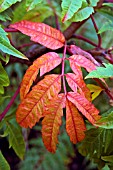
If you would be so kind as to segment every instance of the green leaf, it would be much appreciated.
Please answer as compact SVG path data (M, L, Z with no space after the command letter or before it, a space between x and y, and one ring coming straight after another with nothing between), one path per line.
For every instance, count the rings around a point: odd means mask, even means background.
M113 112L112 112L109 114L107 115L109 116L103 117L98 121L97 121L95 125L102 128L109 129L113 129Z
M101 156L101 159L107 162L113 163L113 155L108 155L110 156Z
M9 80L8 76L1 63L0 61L0 94L3 94L4 92L4 88L2 87L7 86L9 85Z
M102 8L97 10L97 12L98 12L108 19L108 20L113 21L113 10L112 10L108 7L104 7Z
M37 22L42 22L47 18L52 15L54 15L52 10L48 5L48 4L42 2L42 3L37 6L39 7L34 8L34 9L27 12L26 7L26 2L24 1L21 2L23 3L19 3L18 6L17 5L13 12L14 16L12 22L13 23L18 22L16 21L27 20Z
M0 14L0 20L3 21L11 20L11 15L10 17L11 13L11 10L7 10L1 13Z
M9 61L9 57L10 57L7 53L5 58L0 52L0 59L2 59L5 63L6 61L6 65Z
M39 5L42 1L43 0L26 0L26 3L27 11L31 10Z
M91 84L87 84L87 86L92 94L92 100L94 100L97 96L98 98L98 96L101 92L103 89L99 86L98 86Z
M0 2L0 12L1 12L9 8L9 7L17 2L21 2L21 0L2 0L2 2Z
M99 0L89 0L91 6L95 6L93 7L97 6L97 2L98 4Z
M0 170L10 170L10 167L8 163L4 157L1 151L0 152Z
M113 65L111 64L105 64L104 62L105 67L97 67L97 70L95 70L89 73L85 78L85 79L90 78L106 78L113 77Z
M80 10L76 13L74 15L70 21L75 22L82 21L88 18L94 11L93 7L86 7Z
M63 0L61 5L62 9L62 21L64 22L68 20L73 17L74 13L78 11L78 9L80 9L82 5L82 0Z
M1 96L0 94L0 105L2 105L2 103L3 103L5 99L9 98L11 96Z
M23 159L25 152L25 144L23 138L22 133L18 124L16 124L16 127L14 124L7 121L4 122L6 122L6 126L7 126L5 130L3 135L0 136L4 137L8 136L9 138L9 147L12 147L17 155L19 156L19 158Z
M104 32L109 30L113 31L113 22L105 22L107 23L103 24L98 33L100 34Z
M103 3L102 5L104 6L113 7L113 3Z
M7 38L7 34L0 26L0 50L3 51L3 52L14 56L17 57L24 59L27 59L27 57L13 47L10 43L9 39Z

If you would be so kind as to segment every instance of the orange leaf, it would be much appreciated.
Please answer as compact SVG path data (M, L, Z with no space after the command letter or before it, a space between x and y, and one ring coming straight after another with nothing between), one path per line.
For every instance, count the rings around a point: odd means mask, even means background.
M30 88L33 82L33 80L34 82L36 78L38 73L39 67L40 69L40 76L41 76L46 73L53 69L60 64L62 59L61 59L57 53L53 52L48 52L50 53L47 53L43 55L34 61L33 65L30 66L26 72L23 78L21 85L20 92L20 97L22 101L26 96L29 91Z
M16 22L18 23L12 24L9 26L12 28L14 28L22 32L22 33L27 35L30 36L32 41L39 43L42 45L46 46L46 47L54 50L55 49L62 48L60 47L64 46L65 39L62 33L58 30L47 25L43 23L39 23L23 20L25 21Z
M61 124L61 118L63 115L63 111L62 107L63 108L65 104L65 95L63 94L59 94L61 95L58 95L55 99L51 100L49 107L48 105L45 111L45 116L42 122L42 136L44 144L48 151L53 152L53 154L56 150L56 144L58 143L58 139L57 137L59 133L59 129Z
M81 79L83 78L78 75L76 75L72 73L67 73L66 75L66 79L69 85L74 92L77 92L77 86L79 90L81 95L82 95L88 99L90 102L91 100L91 95L90 91L86 85L83 79Z
M32 89L27 95L25 99L23 99L18 108L16 113L16 117L17 121L21 126L26 128L28 127L32 128L36 123L37 122L38 122L40 118L44 116L43 110L49 99L56 96L60 92L61 88L61 77L60 75L56 75L52 74L54 75L48 75L35 86Z
M88 59L92 61L95 65L100 66L100 64L93 58L91 54L81 49L81 48L74 45L71 45L68 47L72 54L82 55L83 56Z
M75 74L76 72L76 65L80 66L78 67L83 67L84 68L89 72L90 72L96 69L96 66L88 59L81 55L71 55L73 56L69 57L70 65L72 69L74 72Z
M94 125L96 121L100 119L99 112L94 106L91 102L88 101L85 97L78 93L73 92L69 92L67 96L68 100L70 100L77 108L90 122Z
M84 121L82 117L79 113L74 104L72 103L68 100L66 102L66 128L67 132L70 137L70 139L75 145L78 141L79 142L83 140L85 136L84 132L86 129Z

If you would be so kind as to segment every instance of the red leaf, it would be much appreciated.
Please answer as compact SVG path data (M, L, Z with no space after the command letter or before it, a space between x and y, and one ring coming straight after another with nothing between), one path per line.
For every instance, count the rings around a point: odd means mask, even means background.
M77 65L84 68L89 72L90 72L96 69L96 66L88 59L81 55L71 55L73 56L69 57L70 65L73 71L76 72L76 65Z
M26 20L18 22L14 24L9 25L11 26L9 27L14 28L27 35L30 36L32 41L39 43L47 47L48 48L53 49L57 49L62 47L63 45L64 47L65 39L62 33L58 30L47 25L43 23L39 23L28 21L24 21Z
M65 104L65 95L63 94L58 95L55 99L51 100L50 104L45 110L45 116L42 122L42 136L44 144L48 151L53 152L53 154L56 150L56 144L58 143L58 139L57 137L59 133L59 129L61 124L61 118L63 115L63 111L62 107L63 108Z
M57 96L61 89L61 76L59 75L46 75L44 79L40 81L37 85L33 87L30 93L28 93L25 99L23 99L17 110L16 115L17 122L23 127L27 128L28 127L32 128L36 123L37 122L38 122L40 118L44 116L44 111L43 113L44 108L50 98Z
M43 55L34 61L33 65L30 66L26 72L23 78L21 85L20 92L20 97L22 101L26 96L29 91L30 88L33 82L33 80L34 82L36 78L38 73L39 67L40 69L40 76L41 76L46 73L53 69L60 64L62 59L61 59L57 53L53 52L48 52L50 53L47 53Z
M66 102L66 128L67 132L70 137L70 139L75 145L78 142L83 140L85 136L84 132L86 129L85 124L82 117L79 113L74 104L72 103L68 100Z
M79 76L72 73L67 73L66 75L66 79L69 85L74 92L77 92L77 87L78 87L80 94L87 98L90 102L91 100L91 95L90 91L86 85L83 79L81 79L83 78Z
M99 112L94 106L91 102L90 102L83 96L78 93L73 92L69 92L67 96L68 100L70 100L77 108L90 122L94 125L96 121L100 119Z
M100 64L93 58L91 54L74 45L71 45L68 47L72 54L82 55L83 56L92 61L95 65L100 66Z

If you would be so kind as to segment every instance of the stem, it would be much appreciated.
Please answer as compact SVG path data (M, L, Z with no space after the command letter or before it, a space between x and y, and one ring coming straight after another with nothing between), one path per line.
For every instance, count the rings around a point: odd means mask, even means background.
M63 86L65 95L66 97L67 92L66 87L64 75L65 62L66 56L66 46L68 45L65 44L63 53L62 64L62 74Z
M20 89L20 85L18 88L11 99L9 103L5 109L0 115L0 121L2 121L2 120L5 116L14 102L19 93Z
M81 36L82 35L73 34L71 38L75 38L81 40L82 40L96 47L98 47L98 45L93 42L85 37Z
M113 100L113 97L110 92L109 89L108 89L100 82L101 81L96 78L93 79L99 84L101 88L105 89L106 94Z
M20 49L21 49L32 45L36 43L34 42L29 42L31 43L27 43L22 45L17 48Z
M4 31L7 32L19 32L19 31L13 28L4 28Z
M96 32L97 33L98 41L98 47L101 48L102 41L101 38L100 34L98 34L98 28L93 16L94 15L90 15L92 21Z

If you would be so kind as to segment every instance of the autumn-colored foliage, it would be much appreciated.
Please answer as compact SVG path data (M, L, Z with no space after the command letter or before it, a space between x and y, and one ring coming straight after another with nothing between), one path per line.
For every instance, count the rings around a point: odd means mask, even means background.
M64 54L62 58L55 52L50 52L43 55L34 61L32 65L29 67L24 76L21 84L20 93L21 102L17 109L16 116L17 122L23 127L28 127L32 128L42 117L44 118L42 122L42 135L43 141L47 149L51 152L55 152L58 141L57 135L59 134L61 124L61 120L63 115L63 108L67 107L66 108L66 129L71 141L74 143L76 143L84 139L85 135L84 132L86 129L82 114L94 125L96 121L100 119L99 112L94 106L91 102L91 96L90 92L85 83L82 74L81 67L85 68L89 72L90 72L96 69L96 62L89 53L85 52L73 45L68 47L72 54L69 58L66 58L66 52L64 49ZM45 24L41 23L35 23L26 21L22 21L9 26L16 29L27 35L31 36L31 40L39 43L51 49L57 49L63 46L66 50L65 39L62 33L55 29ZM33 81L35 81L40 69L40 77L54 68L60 64L62 64L62 70L61 75L57 75L53 74L47 75L40 81L36 85L32 87ZM73 72L73 73L64 74L64 65L66 60L69 60L70 66ZM66 89L65 80L73 91L68 92ZM64 88L64 93L61 93L61 86L65 87Z

